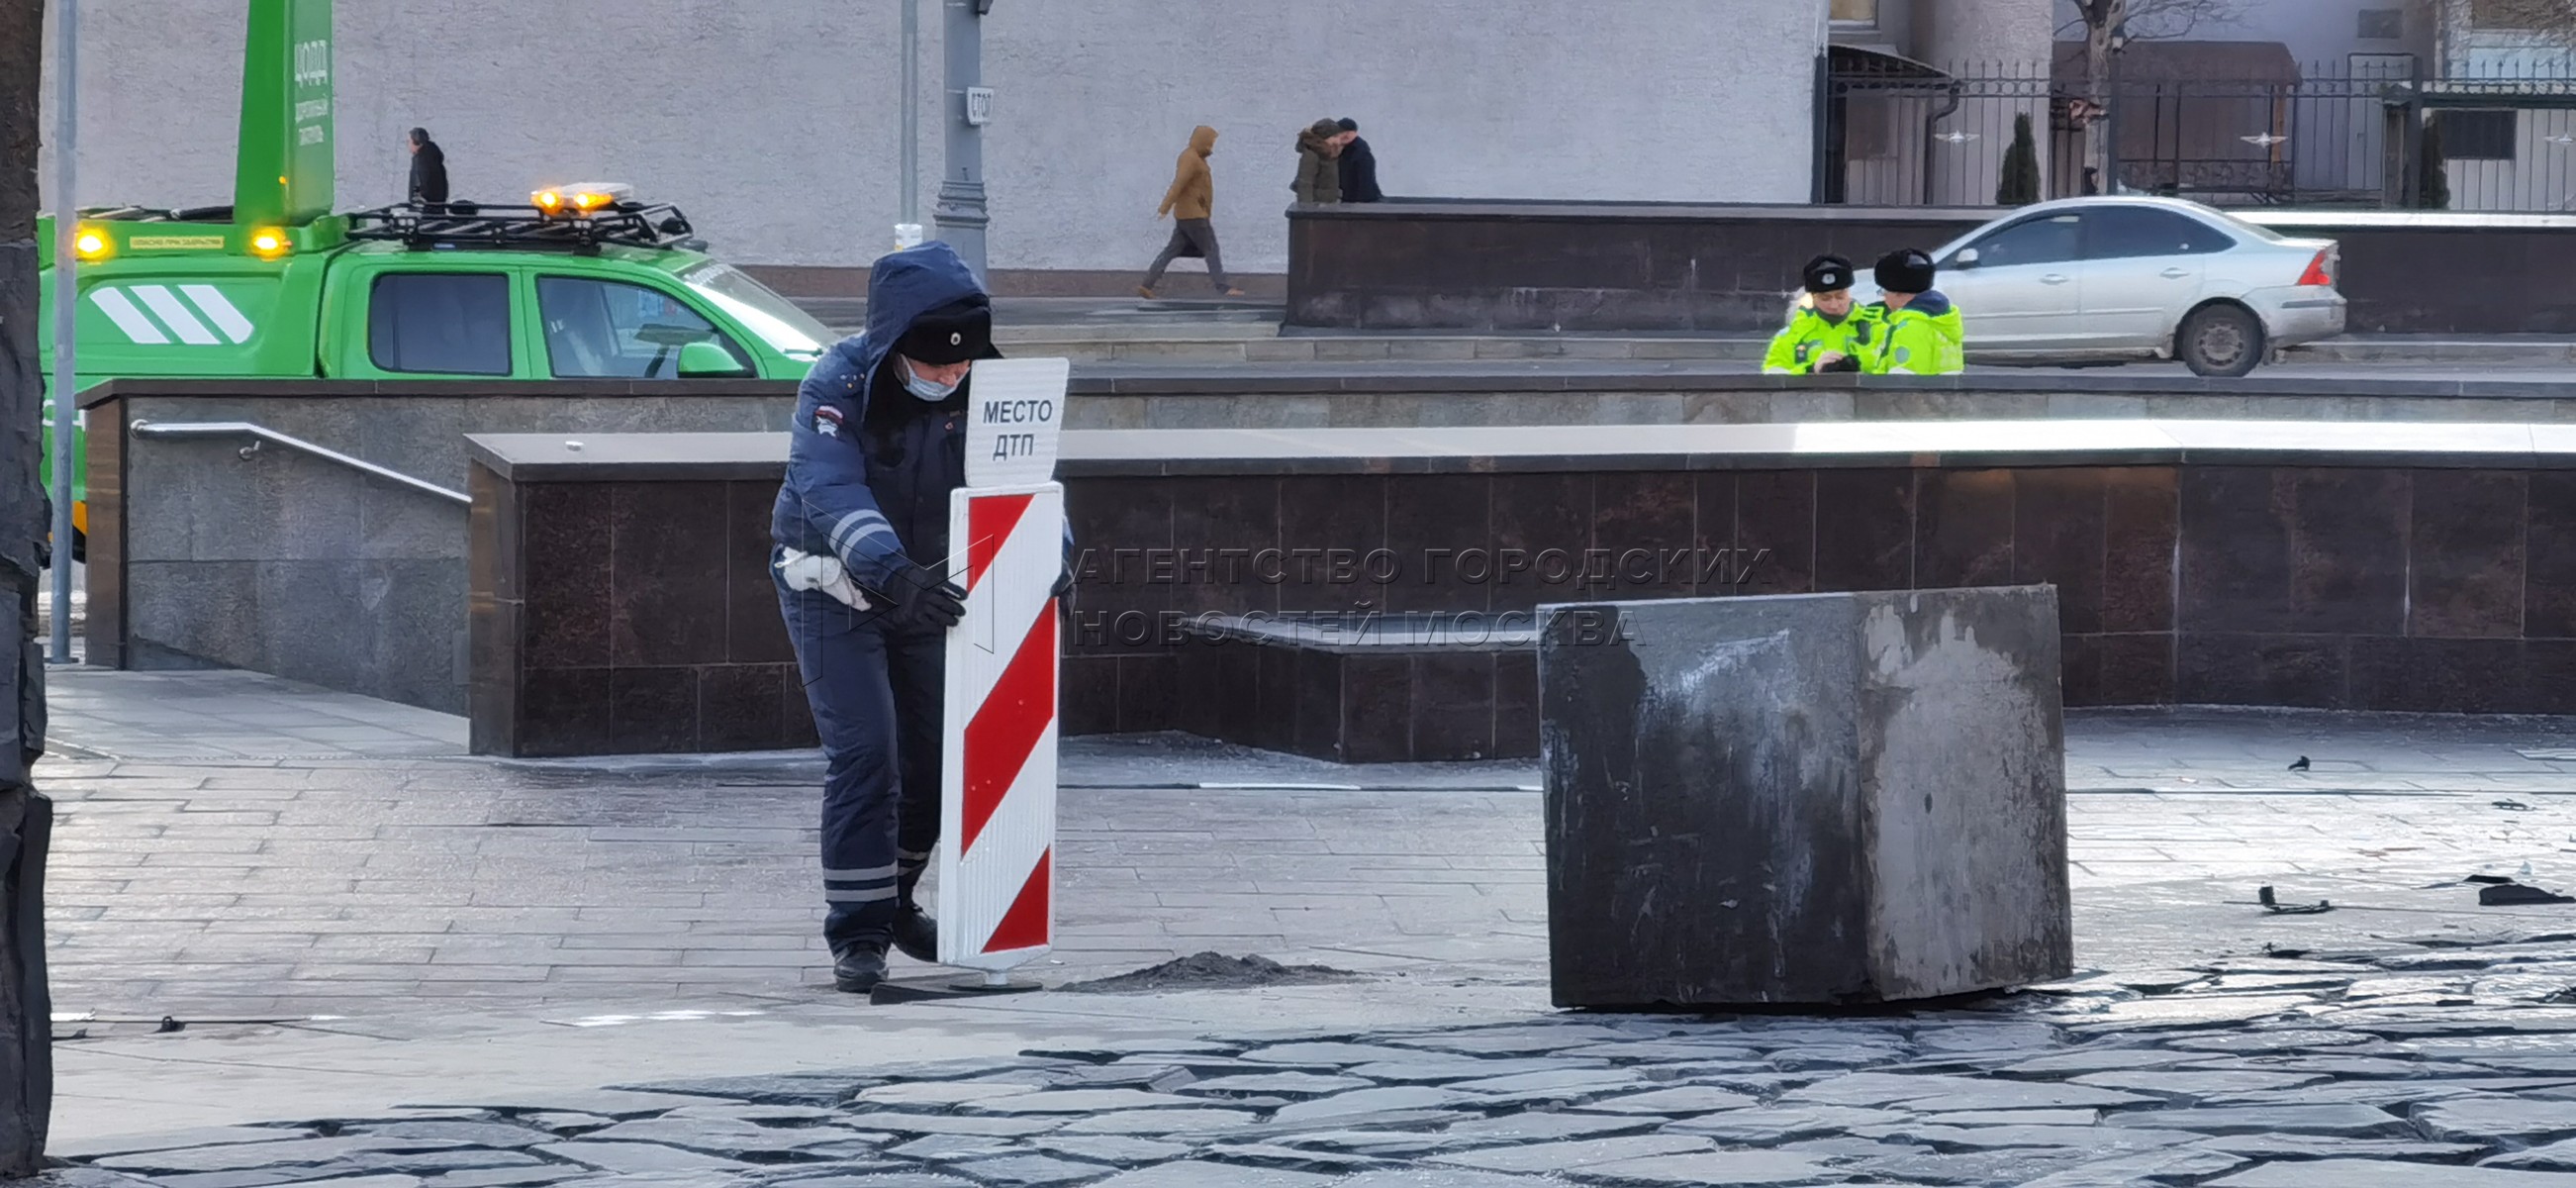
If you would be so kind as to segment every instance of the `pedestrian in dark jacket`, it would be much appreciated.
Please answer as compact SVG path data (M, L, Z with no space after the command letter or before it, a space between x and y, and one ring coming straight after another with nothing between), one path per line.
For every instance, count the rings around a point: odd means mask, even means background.
M1342 201L1338 158L1344 144L1343 133L1337 121L1328 118L1317 121L1298 135L1299 164L1293 188L1298 204L1331 204Z
M1346 117L1338 121L1338 127L1348 138L1339 158L1339 176L1342 201L1349 203L1382 202L1384 195L1378 181L1376 161L1369 143L1358 135L1359 127L1355 120Z
M406 134L411 156L408 196L409 202L426 205L438 205L448 202L449 186L442 150L432 140L424 128L414 127Z
M1232 286L1226 276L1212 223L1213 181L1208 161L1219 133L1214 128L1202 125L1195 128L1188 148L1179 156L1174 179L1157 211L1157 219L1168 215L1177 219L1174 232L1139 287L1138 295L1151 301L1155 296L1154 290L1173 259L1194 255L1205 260L1210 281L1224 296L1243 296L1243 291Z

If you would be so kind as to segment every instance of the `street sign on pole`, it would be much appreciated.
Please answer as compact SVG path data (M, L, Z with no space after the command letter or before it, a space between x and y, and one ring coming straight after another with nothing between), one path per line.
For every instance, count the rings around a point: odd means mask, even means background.
M51 564L48 662L59 664L70 662L70 621L73 597L74 487L74 448L77 432L75 333L77 305L75 238L78 226L75 192L77 109L77 56L78 0L58 0L57 116L55 165L54 370L51 386Z

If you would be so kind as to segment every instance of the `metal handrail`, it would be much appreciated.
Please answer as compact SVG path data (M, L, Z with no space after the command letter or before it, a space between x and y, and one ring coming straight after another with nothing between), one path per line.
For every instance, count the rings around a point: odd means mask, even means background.
M316 457L462 505L472 505L469 495L249 422L164 422L135 420L129 428L136 437L150 439L217 438L250 438L252 443L238 451L246 460L264 443L271 443Z

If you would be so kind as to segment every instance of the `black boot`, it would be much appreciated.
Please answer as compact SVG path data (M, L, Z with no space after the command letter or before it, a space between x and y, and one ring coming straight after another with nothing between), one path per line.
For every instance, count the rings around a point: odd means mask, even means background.
M887 976L886 941L881 938L852 942L835 947L834 981L837 989L844 992L865 993L874 989Z
M936 963L938 934L936 922L907 896L900 905L893 927L893 941L895 948L909 958L924 963Z

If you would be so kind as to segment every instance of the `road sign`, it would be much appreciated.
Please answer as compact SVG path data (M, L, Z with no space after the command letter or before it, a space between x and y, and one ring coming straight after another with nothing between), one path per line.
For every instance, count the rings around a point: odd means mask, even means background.
M940 963L985 972L992 981L1048 950L1052 943L1057 750L1058 613L1051 591L1063 568L1064 503L1061 485L1044 481L1012 487L962 487L951 494L950 540L963 543L955 562L966 591L964 618L947 636L940 865L937 892ZM977 365L977 388L981 390L985 364Z
M1062 358L982 360L971 371L965 463L966 486L970 488L1021 486L1052 481L1058 450L1058 439L1065 416L1070 361Z

